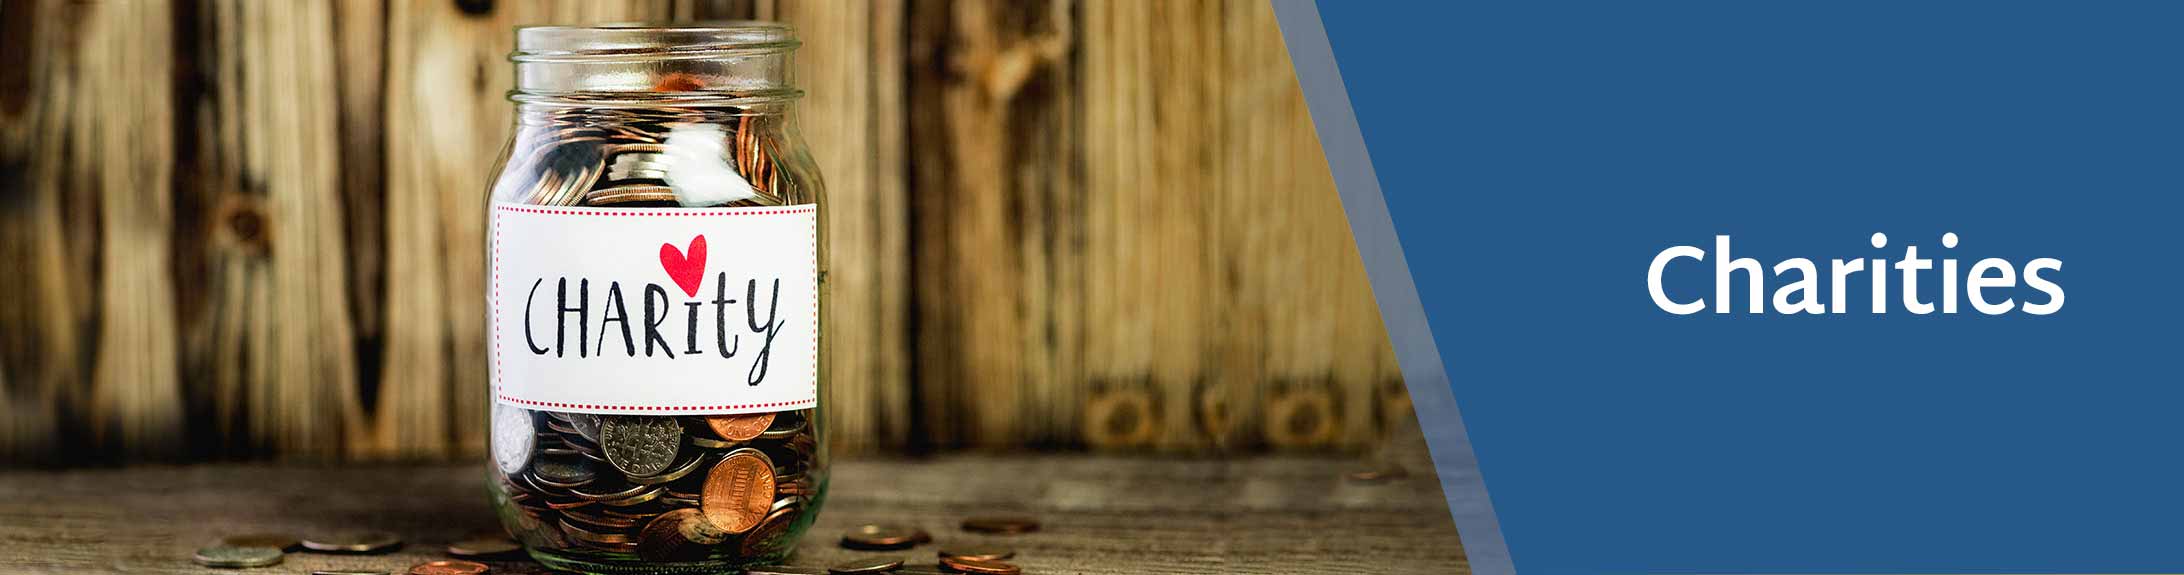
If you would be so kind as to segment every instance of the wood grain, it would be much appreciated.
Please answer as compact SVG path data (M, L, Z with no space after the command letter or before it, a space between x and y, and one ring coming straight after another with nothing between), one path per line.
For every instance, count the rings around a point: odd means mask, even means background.
M1269 7L1251 0L1192 3L918 0L839 4L762 0L240 2L229 0L117 3L30 0L0 5L0 56L23 65L0 67L0 250L28 275L0 284L0 464L281 457L314 460L431 460L472 456L484 448L483 188L510 129L511 28L520 24L753 18L785 20L800 29L801 128L828 184L827 398L831 443L847 452L1014 447L1182 451L1241 449L1356 450L1370 445L1410 411Z
M1356 461L1325 457L1262 457L1216 460L1147 459L1111 456L953 456L933 459L844 461L835 466L827 507L791 562L819 567L859 558L894 556L931 565L934 544L899 552L854 552L837 546L840 534L857 524L886 523L920 527L933 534L938 545L994 545L1017 551L1011 562L1031 573L1287 574L1382 573L1468 573L1468 564L1431 471L1388 483L1358 484L1341 479ZM0 558L16 573L204 573L188 559L193 550L225 534L271 531L303 535L363 529L391 530L410 542L392 555L375 556L290 553L277 572L359 569L398 573L419 562L442 558L444 545L474 530L498 527L481 488L487 472L473 465L345 468L222 465L85 471L0 473L0 510ZM1040 531L1018 536L977 535L955 527L966 516L995 513L1027 514L1041 521ZM498 562L495 573L544 573L529 562Z

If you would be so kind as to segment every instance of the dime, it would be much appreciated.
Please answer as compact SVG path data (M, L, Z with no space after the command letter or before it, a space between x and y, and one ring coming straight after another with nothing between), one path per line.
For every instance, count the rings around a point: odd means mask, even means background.
M865 550L898 550L911 548L920 542L922 531L894 526L869 524L857 527L847 532L842 536L841 545L847 548Z
M657 487L626 498L600 501L603 505L615 507L629 507L649 502L658 498L665 492L664 488Z
M736 442L715 439L698 436L690 436L689 439L692 445L703 448L718 449L727 449L736 447L740 444Z
M714 415L703 418L709 428L722 439L739 442L752 440L767 431L775 419L775 413L765 413L734 415Z
M626 486L619 484L615 484L603 489L599 489L597 484L605 482L594 482L594 485L569 489L571 494L584 499L597 501L623 499L640 495L649 487L641 484L630 484Z
M516 475L529 463L537 440L534 427L535 421L530 411L495 403L492 410L492 447L498 467L504 475Z
M1020 516L982 516L965 519L961 525L962 529L973 532L996 534L1017 534L1037 531L1040 526L1036 519Z
M768 429L759 435L758 438L771 440L792 438L800 436L806 425L806 421L802 418L797 418L788 425L784 427L776 429Z
M292 535L280 533L250 533L225 536L220 541L220 545L230 547L269 547L281 550L285 552L299 548L301 544L300 540Z
M671 417L635 416L609 416L602 418L600 426L600 443L609 462L626 475L637 476L658 475L668 470L675 462L683 431L676 419Z
M983 575L1017 575L1021 573L1021 569L1014 565L997 561L992 561L964 558L942 558L939 563L944 567L960 573Z
M944 546L939 549L937 553L940 558L954 558L971 559L987 561L997 561L1011 558L1016 554L1013 550L989 547L967 546Z
M457 560L436 560L412 566L409 571L409 575L478 575L488 571L488 566L476 562Z
M592 414L571 414L569 418L570 425L575 429L580 436L596 445L600 442L601 436L600 430L601 425L599 416Z
M488 537L476 537L453 543L447 547L447 552L451 555L458 557L493 557L514 554L522 549L520 545L504 536L492 536Z
M764 454L754 449L745 448L731 452L709 472L702 494L702 509L707 519L730 533L744 533L758 527L767 517L774 503L773 465Z
M198 549L193 556L193 560L199 565L216 568L247 568L273 566L282 562L284 555L280 548L260 546L239 546L218 545Z
M581 487L590 483L597 478L591 462L579 457L554 457L552 458L541 458L533 462L531 472L532 478L542 484L553 487L568 488Z
M402 544L401 538L396 534L380 531L360 531L333 534L321 537L313 537L305 538L302 543L305 548L315 551L338 553L376 553L390 551Z
M707 552L706 546L717 545L726 541L730 535L714 526L696 509L677 509L659 515L645 525L638 534L638 554L645 559L659 561L688 561L702 558Z
M890 572L903 566L903 561L898 558L882 558L880 559L867 559L847 562L830 566L827 570L834 575L855 575Z

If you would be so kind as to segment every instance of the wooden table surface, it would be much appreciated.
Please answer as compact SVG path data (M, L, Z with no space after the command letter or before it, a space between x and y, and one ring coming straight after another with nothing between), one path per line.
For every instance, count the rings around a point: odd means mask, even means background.
M1070 455L964 455L927 459L837 461L829 501L791 563L821 566L860 557L895 555L931 564L933 545L900 552L850 551L836 545L845 528L867 522L912 525L931 531L939 543L995 544L1015 549L1025 573L1469 573L1454 527L1431 469L1411 469L1409 477L1372 484L1346 480L1344 475L1363 466L1357 458L1276 456L1224 459L1190 459ZM471 531L495 527L479 465L332 467L227 464L173 467L0 472L0 562L8 573L308 573L316 569L362 569L400 573L425 559L444 558L443 545ZM224 534L275 530L300 535L371 528L401 533L409 544L388 555L345 556L293 553L277 567L240 571L204 569L190 562L191 551ZM966 515L1021 512L1041 519L1042 531L1016 536L971 535L955 527ZM497 572L538 572L535 563L494 563Z

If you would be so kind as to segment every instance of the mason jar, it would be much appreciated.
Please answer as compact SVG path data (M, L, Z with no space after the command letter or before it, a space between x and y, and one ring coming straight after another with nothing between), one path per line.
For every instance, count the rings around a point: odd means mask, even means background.
M507 529L536 560L552 568L586 572L717 572L784 559L825 501L828 472L819 398L826 383L820 322L825 265L822 184L797 130L790 54L799 44L790 28L772 22L665 26L525 27L515 31L515 125L487 205L491 395L491 498Z

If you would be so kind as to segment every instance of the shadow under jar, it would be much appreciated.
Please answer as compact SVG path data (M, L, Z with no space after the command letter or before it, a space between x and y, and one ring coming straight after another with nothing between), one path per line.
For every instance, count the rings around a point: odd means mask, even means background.
M818 398L825 381L820 319L824 265L822 185L796 129L790 55L798 44L789 27L768 23L720 23L690 26L523 27L516 30L516 130L490 193L488 296L493 405L491 418L492 500L505 526L534 558L555 569L610 573L714 573L784 559L825 501L828 472Z

